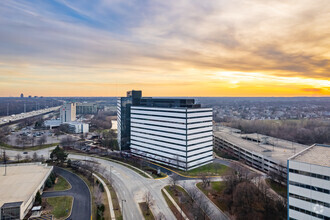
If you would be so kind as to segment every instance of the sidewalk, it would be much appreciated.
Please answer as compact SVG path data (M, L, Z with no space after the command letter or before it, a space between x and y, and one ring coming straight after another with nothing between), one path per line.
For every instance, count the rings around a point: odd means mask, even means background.
M112 202L111 195L109 190L106 184L105 183L100 177L93 173L93 176L97 178L101 183L103 185L107 195L108 199L110 213L111 219L115 219L113 220L117 219L115 217L115 215Z

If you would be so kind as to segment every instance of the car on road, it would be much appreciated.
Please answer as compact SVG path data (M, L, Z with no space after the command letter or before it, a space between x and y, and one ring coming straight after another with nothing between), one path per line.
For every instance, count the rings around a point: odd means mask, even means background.
M28 154L28 152L23 152L23 154Z

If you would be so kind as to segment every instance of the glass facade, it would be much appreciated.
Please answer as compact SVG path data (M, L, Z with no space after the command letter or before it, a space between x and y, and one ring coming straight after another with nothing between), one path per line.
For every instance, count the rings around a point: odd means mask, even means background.
M4 204L1 208L1 211L0 220L19 220L20 218L20 208L21 202L17 202L19 203L8 203Z

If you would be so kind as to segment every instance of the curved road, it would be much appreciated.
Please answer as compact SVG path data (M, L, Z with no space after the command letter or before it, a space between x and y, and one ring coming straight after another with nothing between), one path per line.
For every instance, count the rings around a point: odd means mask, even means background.
M54 167L54 172L59 175L63 177L71 184L72 188L68 190L62 191L43 192L42 197L44 198L62 196L72 196L74 199L72 210L71 214L68 219L90 220L91 218L91 197L89 189L84 181L78 176L66 170L56 167Z

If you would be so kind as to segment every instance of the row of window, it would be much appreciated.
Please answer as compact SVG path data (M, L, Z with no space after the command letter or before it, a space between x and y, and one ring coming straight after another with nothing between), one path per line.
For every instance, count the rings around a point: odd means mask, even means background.
M291 193L289 193L289 195L290 197L302 200L308 202L315 204L318 204L328 208L330 208L330 204L328 203L327 203L320 201L309 198L302 196Z
M163 147L159 146L164 150L160 150L158 147L157 149L144 146L142 146L143 144L143 142L139 141L138 140L139 144L133 143L135 144L131 144L133 145L147 149L152 150L156 150L160 152L166 153L168 154L179 155L179 154L168 152L170 151L166 151L166 149L170 149L175 150L181 152L193 152L191 151L182 150L178 149L170 148L162 146ZM184 156L180 155L180 157L182 157L186 158L195 156L199 154L202 154L208 152L213 152L213 147L212 149L198 153L196 153L192 155L188 156ZM193 150L193 151L197 151L201 149L204 149L212 147L212 145L211 145L209 146L208 146ZM135 146L131 147L131 148L135 148L133 147Z
M289 181L289 184L292 185L304 188L311 190L312 190L323 193L329 194L330 192L330 190L321 188L319 187L309 185L296 182L292 181Z
M167 162L172 164L181 163L186 163L186 161L183 161L179 159L184 157L180 156L179 157L181 158L176 158L176 155L172 155L175 156L171 158L164 156L158 155L154 153L133 149L137 152L132 151L133 154L148 158L152 158L156 160L158 160L157 157L158 157L163 159L159 161ZM189 163L204 159L209 157L213 159L212 154L210 155L204 156L200 158L194 159L196 160L189 161Z
M293 206L290 205L289 207L292 211L293 210L309 215L322 219L326 220L330 220L330 217L325 216L320 214L315 213L308 210L303 209Z
M165 120L149 119L141 118L133 117L136 115L131 115L131 119L145 120L157 122L168 122L178 124L194 124L199 123L212 122L212 120L208 119L208 118L203 121L193 122L185 123L187 122L181 122L169 121L170 118L168 117L163 119L165 119Z
M185 147L188 145L183 144L179 144L167 141L157 139L157 137L160 137L156 135L148 134L153 136L156 138L149 138L147 139L161 142L171 144L179 145ZM131 135L131 140L133 137L146 138L142 135L145 133L136 132L135 134ZM197 144L192 144L188 146L192 146L199 144L205 143L213 140L206 140L206 141L195 143ZM164 138L170 139L174 139L176 138L165 137ZM202 138L212 137L212 134L211 136L207 136L203 137ZM198 139L202 139L200 138L198 138ZM185 140L180 140L183 141Z
M307 176L321 179L328 180L328 181L330 180L330 176L322 175L309 172L299 170L291 169L290 167L289 172L298 174Z
M170 118L187 119L191 119L207 117L212 117L212 113L211 115L193 116L192 117L184 113L180 113L183 115L181 116L171 116L155 114L147 114L147 112L145 113L140 113L132 112L131 114L137 115L148 116L163 117ZM161 112L164 113L173 113L171 112ZM161 111L156 111L159 112Z

